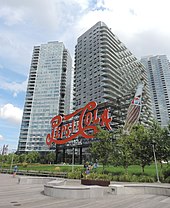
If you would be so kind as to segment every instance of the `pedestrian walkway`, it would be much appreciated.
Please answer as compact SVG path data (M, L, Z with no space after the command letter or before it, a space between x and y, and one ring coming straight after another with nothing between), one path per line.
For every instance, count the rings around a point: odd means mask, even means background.
M28 208L67 208L65 207L74 208L81 208L85 207L90 208L144 208L170 208L170 197L165 196L147 195L112 195L111 197L96 199L58 199L51 197L43 195L43 189L44 189L42 184L18 184L18 175L14 179L12 175L4 174L0 174L0 208L13 208L17 207Z

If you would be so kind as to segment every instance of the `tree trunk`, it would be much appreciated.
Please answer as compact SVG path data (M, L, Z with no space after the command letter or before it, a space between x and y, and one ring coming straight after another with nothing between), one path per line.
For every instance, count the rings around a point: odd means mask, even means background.
M144 174L144 170L145 166L143 165L141 166L142 170L143 175Z
M103 170L102 171L104 175L104 173L105 165L103 163Z
M128 174L128 166L124 166L125 172L125 174Z
M160 161L161 167L161 171L163 167L163 165L161 161Z

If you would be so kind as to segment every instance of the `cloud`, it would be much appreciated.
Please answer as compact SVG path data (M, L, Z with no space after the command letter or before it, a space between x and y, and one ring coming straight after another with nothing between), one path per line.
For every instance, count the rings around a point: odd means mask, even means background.
M3 19L3 23L6 24L11 25L10 23L23 25L30 24L35 27L38 27L38 29L43 28L51 31L55 31L61 28L66 26L63 22L64 20L64 23L68 24L73 21L72 17L73 18L80 14L82 11L87 9L89 4L89 0L49 0L28 0L30 1L16 0L14 2L10 0L0 0L1 8L0 10L1 12L0 18Z
M99 0L82 15L78 22L77 28L79 28L79 35L80 35L92 26L98 21L104 21L107 25L112 31L134 54L140 58L144 55L147 55L147 51L150 54L157 54L161 53L165 54L170 57L170 45L168 44L170 35L170 29L167 25L167 21L170 17L170 13L168 12L169 6L169 1L165 0L163 4L159 0L155 2L154 0L147 1L147 0L140 1L132 0L118 0L120 1L112 0ZM160 44L163 43L163 45Z
M87 9L89 4L87 0L42 0L28 0L30 1L17 0L13 1L9 0L0 0L0 6L1 4L0 13L1 28L0 41L1 49L0 54L1 64L2 60L6 68L9 68L14 71L24 75L28 73L31 57L33 46L48 42L49 41L56 40L64 42L67 48L74 54L74 44L77 36L76 35L75 26L81 17L81 14Z
M124 34L121 36L125 43L126 42L127 42L126 46L140 59L142 56L153 55L165 55L169 56L168 58L170 58L170 46L166 43L170 42L170 36L167 34L157 30L152 29L152 30L143 31L134 37L129 39L128 41Z
M27 91L26 90L28 80L26 80L20 83L14 82L8 82L2 79L1 78L0 85L0 89L7 90L11 91L12 92L14 97L16 97L18 93L23 92Z
M12 8L8 7L5 6L5 7L0 8L0 18L4 20L4 24L8 25L8 26L20 23L21 21L22 23L22 16L24 15L23 11L13 10Z
M21 123L22 115L23 111L19 108L12 105L12 104L9 103L5 105L0 108L0 117L1 119L5 119L9 121L11 122L9 123L19 124Z
M150 30L150 34L155 35L154 32L159 31L167 35L166 37L170 36L170 29L167 25L167 21L170 17L169 8L169 0L160 1L150 0L118 0L68 0L28 0L30 1L17 0L13 1L9 0L0 0L0 17L2 28L1 26L0 45L4 49L0 51L0 58L3 58L6 65L11 62L10 68L24 75L28 73L31 57L32 49L34 45L39 45L54 40L62 41L69 50L73 58L74 55L74 49L78 37L98 21L103 21L111 28L113 33L127 46L133 46L132 50L141 57L144 54L142 42L135 42L144 38L143 34ZM170 45L166 44L164 46L168 56L170 56ZM161 46L155 42L155 46L152 50ZM157 49L155 53L160 52ZM165 36L161 35L160 38Z
M2 27L0 37L0 41L1 49L4 48L2 49L4 50L0 50L0 59L5 68L10 68L11 70L23 75L27 74L28 71L31 58L31 54L32 50L34 44L30 40L30 38L25 35L21 30L21 28L16 32L9 29L3 29Z
M0 141L4 140L4 138L1 134L0 137Z

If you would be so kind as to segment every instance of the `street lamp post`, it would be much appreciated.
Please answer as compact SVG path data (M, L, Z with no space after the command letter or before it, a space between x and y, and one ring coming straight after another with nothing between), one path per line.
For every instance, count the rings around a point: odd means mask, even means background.
M157 162L155 150L155 141L153 141L152 145L154 158L155 166L156 170L157 182L160 183L158 169Z
M73 144L72 153L72 172L74 172L74 162L75 150L75 146Z
M12 172L13 161L14 157L14 152L12 152L12 156L10 168L10 172Z
M75 148L79 148L77 147L83 143L77 139L78 140L74 140L72 143L72 173L74 170L75 156Z

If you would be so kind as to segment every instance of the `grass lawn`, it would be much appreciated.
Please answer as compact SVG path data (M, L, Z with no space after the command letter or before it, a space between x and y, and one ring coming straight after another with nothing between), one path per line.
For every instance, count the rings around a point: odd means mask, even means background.
M93 169L89 172L92 173L94 172L99 174L96 175L98 177L110 178L111 177L113 178L109 180L118 181L141 182L154 182L157 180L156 177L156 172L155 165L154 163L149 166L145 166L145 170L143 175L142 170L139 165L133 165L129 166L127 172L126 172L124 168L120 166L116 167L112 166L105 167L105 171L103 176L102 172L103 174L103 169L101 165L95 169ZM51 164L17 164L18 166L18 170L36 171L45 172L50 172L54 173L61 172L67 172L68 174L68 178L75 178L80 179L80 175L85 172L84 166L82 165L74 165L74 172L72 172L72 165ZM161 165L159 163L158 166L159 176L162 182L164 182L164 181L169 183L170 180L165 181L166 179L162 173ZM5 169L10 169L10 164L3 164L3 167L1 166L0 170ZM163 164L163 168L167 168L167 164ZM95 174L90 175L93 177ZM15 164L13 164L13 168Z
M52 165L42 164L27 164L27 166L19 165L18 166L19 170L28 170L41 171L60 172L71 172L72 170L72 165L58 165L50 164ZM125 174L125 170L124 168L120 166L117 167L111 166L105 168L105 172L107 173L111 173L114 175L116 175ZM141 167L138 165L132 165L128 167L128 174L141 175L142 171ZM150 176L155 176L156 174L155 165L153 164L145 167L145 171L144 174ZM74 167L74 171L82 171L84 170L83 165L75 165ZM99 166L96 171L99 173L102 173L103 169L102 170L102 166ZM162 172L161 167L158 163L158 168L160 174ZM3 168L11 168L7 166ZM164 167L167 165L165 164L162 166Z
M72 170L72 167L70 166L62 165L64 166L57 165L50 164L52 165L43 164L45 165L41 164L29 164L26 166L19 166L19 170L30 170L39 171L43 171L58 172L68 172Z
M21 165L18 164L19 171L20 170L26 170L41 171L60 172L71 172L72 170L72 165L62 165L50 164L52 165L44 164L29 164L25 165L25 166L21 164ZM105 168L105 173L112 173L112 175L118 175L125 174L125 170L124 168L120 166L116 167L112 166L109 166ZM138 165L132 165L128 167L128 174L133 175L141 175L142 171L141 167ZM147 166L146 165L144 174L149 176L153 176L153 178L156 174L155 165L154 163L149 166ZM74 167L74 171L84 171L83 165L75 165ZM101 165L96 170L96 172L101 173L102 173L103 170ZM162 172L160 164L158 164L159 175ZM6 164L3 168L11 168L9 167L11 166ZM163 167L166 167L166 164L163 164Z
M125 170L124 168L120 166L116 167L110 166L111 167L107 167L106 170L107 171L113 173L114 175L125 174ZM140 175L142 172L142 170L140 166L138 165L132 165L130 166L129 166L127 171L129 175L130 174L133 175L133 174L136 175ZM144 174L150 176L155 176L156 174L155 164L151 164L150 166L146 166L145 169ZM160 174L162 172L161 167L162 166L158 165L158 170ZM165 164L163 167L166 166Z

